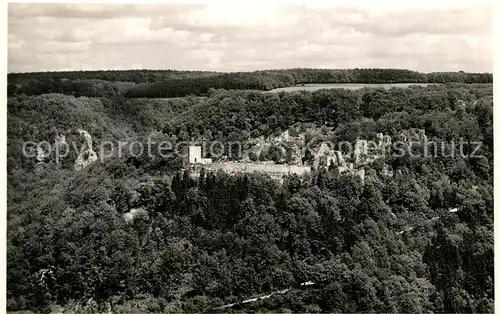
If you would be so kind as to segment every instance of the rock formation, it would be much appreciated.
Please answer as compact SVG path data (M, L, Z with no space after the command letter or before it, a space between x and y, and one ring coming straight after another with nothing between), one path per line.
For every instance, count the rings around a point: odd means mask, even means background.
M367 156L368 154L368 145L367 140L362 140L358 139L355 144L354 153L354 160L355 164L362 164Z
M382 137L381 148L384 149L390 147L392 144L392 139L390 135L385 135Z
M299 166L303 164L302 161L302 152L300 147L296 144L292 144L289 149L289 154L290 154L289 158L288 163L292 165L299 165Z
M419 138L421 143L423 144L427 143L427 136L425 134L425 130L419 130Z
M378 143L377 141L378 146L382 146L383 144L383 137L384 139L383 133L377 133L377 135L376 133L377 139Z
M341 151L334 151L334 152L336 156L338 165L341 166L345 166L346 164L345 160L344 159Z
M290 140L290 135L288 130L287 130L278 136L274 138L273 137L273 142L276 143L286 142Z
M47 147L50 150L48 151L47 152L41 144L38 148L37 146L37 152L35 158L38 164L45 163L47 160L55 150L59 149L60 146L64 145L68 145L64 134L56 134L54 140L54 146L52 147L51 148L48 144Z
M97 154L93 149L92 144L92 139L90 135L87 131L79 129L78 131L80 135L84 137L85 141L85 146L81 148L80 149L80 153L76 160L75 161L74 165L74 169L78 171L86 167L97 160L98 159Z
M365 180L365 170L366 169L362 168L356 171L356 175L361 179L361 183L364 184Z
M319 167L323 166L328 168L332 165L337 167L341 162L345 164L345 162L342 157L341 153L339 152L341 160L339 160L338 155L335 150L330 148L327 143L321 143L321 144L314 155L313 166L316 170Z
M130 212L123 214L123 217L124 219L127 223L131 223L136 219L140 217L148 218L148 212L143 208L133 208L135 209L131 209Z

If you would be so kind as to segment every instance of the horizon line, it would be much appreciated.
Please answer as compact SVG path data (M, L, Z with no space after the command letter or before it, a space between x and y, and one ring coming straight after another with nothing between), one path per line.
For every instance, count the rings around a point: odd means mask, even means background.
M250 73L276 71L297 70L375 70L401 70L415 72L420 74L443 73L455 73L478 74L493 74L493 72L469 72L461 70L456 71L448 70L440 70L429 72L422 72L406 68L383 67L337 68L325 68L295 67L293 68L277 68L253 70L246 71L238 70L230 71L232 70L226 70L222 71L216 70L190 69L158 69L146 68L138 69L140 68L120 69L96 69L54 70L44 70L25 72L13 72L7 71L7 75L16 74L54 73L75 72L114 72L137 71L168 72L166 71L175 72L199 72L223 74L236 73Z

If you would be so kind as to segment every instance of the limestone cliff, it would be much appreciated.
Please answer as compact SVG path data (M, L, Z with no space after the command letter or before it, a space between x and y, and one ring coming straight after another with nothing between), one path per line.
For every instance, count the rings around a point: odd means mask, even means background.
M93 149L92 142L92 138L90 134L85 130L79 129L78 133L84 138L85 146L80 148L80 153L76 159L74 165L74 169L78 171L86 167L98 159L97 154Z
M123 218L127 223L131 223L136 219L140 217L142 217L147 219L149 216L148 217L148 212L143 208L133 208L135 209L131 209L130 212L123 214Z

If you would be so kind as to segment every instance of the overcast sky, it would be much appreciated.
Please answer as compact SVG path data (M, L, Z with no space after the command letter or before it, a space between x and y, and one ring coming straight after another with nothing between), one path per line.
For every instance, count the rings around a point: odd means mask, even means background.
M405 68L426 72L439 71L493 72L493 9L487 2L473 1L397 1L375 7L362 1L336 2L330 5L294 5L266 4L249 0L246 5L208 4L42 4L10 3L8 9L8 72L23 72L57 70L140 69L161 69L239 71L298 67L327 68L377 67Z

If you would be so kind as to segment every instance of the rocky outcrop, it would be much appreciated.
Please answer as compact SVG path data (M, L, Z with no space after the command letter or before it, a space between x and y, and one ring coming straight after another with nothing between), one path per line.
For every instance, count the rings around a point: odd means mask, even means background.
M383 133L377 133L376 135L379 147L380 146L382 145L383 137Z
M377 143L379 147L379 148L384 149L392 145L392 140L391 136L387 135L383 135L383 133L377 133Z
M359 169L358 169L355 174L360 178L362 184L364 184L365 180L365 169L363 168Z
M78 132L84 139L85 145L80 149L80 153L76 159L74 165L74 169L78 171L86 167L98 159L97 154L93 149L92 144L92 140L91 136L87 131L79 129Z
M264 152L268 150L271 145L271 144L266 142L263 136L260 136L262 137L252 139L248 142L251 146L249 150L244 152L243 158L241 159L246 160L254 160L255 158L255 161L260 160L260 155Z
M336 176L345 175L352 175L356 176L360 178L362 184L364 184L365 180L365 169L363 168L356 169L354 164L352 163L348 163L346 164L337 166L334 170L334 172Z
M422 144L423 143L427 143L428 140L426 135L425 134L425 130L419 130L419 138Z
M270 137L270 142L277 143L295 143L298 145L304 145L305 143L305 133L299 133L298 130L292 130L292 132L297 135L291 135L289 130L287 130L275 137Z
M287 152L285 148L281 145L277 145L276 144L275 149L279 151L279 156L282 156L276 160L278 161L276 162L281 163L285 163L286 161L286 156Z
M247 161L257 161L261 159L260 156L267 153L271 147L273 147L280 150L280 155L285 157L288 152L291 156L281 158L278 162L285 162L288 160L288 164L298 165L302 165L302 158L303 156L302 149L305 145L305 133L300 133L293 137L287 129L286 131L276 136L271 136L267 138L263 136L256 138L252 138L248 140L250 148L244 152L242 160Z
M77 130L80 135L83 136L86 142L88 148L92 149L92 139L90 134L86 131L82 129L79 129Z
M346 164L345 160L344 159L341 151L334 151L335 155L337 159L337 162L339 166L345 166Z
M391 136L387 135L383 135L383 133L377 133L377 137L376 141L369 141L361 139L357 139L355 143L353 158L354 156L354 163L357 165L362 165L374 162L376 160L382 157L384 157L389 150L392 144L392 140Z
M140 218L148 218L148 212L143 208L133 208L135 209L131 209L130 212L123 214L123 219L128 223L132 223L135 219Z
M340 151L337 151L330 148L327 143L321 143L321 144L314 155L313 166L316 170L317 168L322 166L326 167L335 166L341 166L345 165L345 161Z
M354 151L354 163L357 164L363 164L368 154L368 144L367 140L362 140L358 139L355 144Z
M289 156L288 159L288 163L292 165L297 165L301 166L303 164L302 161L302 151L300 147L296 144L292 144L289 149L288 152Z
M39 165L40 164L47 162L50 158L52 153L53 152L63 145L67 145L67 142L64 134L57 134L54 139L54 146L50 148L50 145L47 145L48 151L44 149L43 145L38 146L35 158L35 159Z
M278 136L274 138L273 137L273 142L278 143L282 142L286 142L290 140L290 135L288 130L287 130Z

